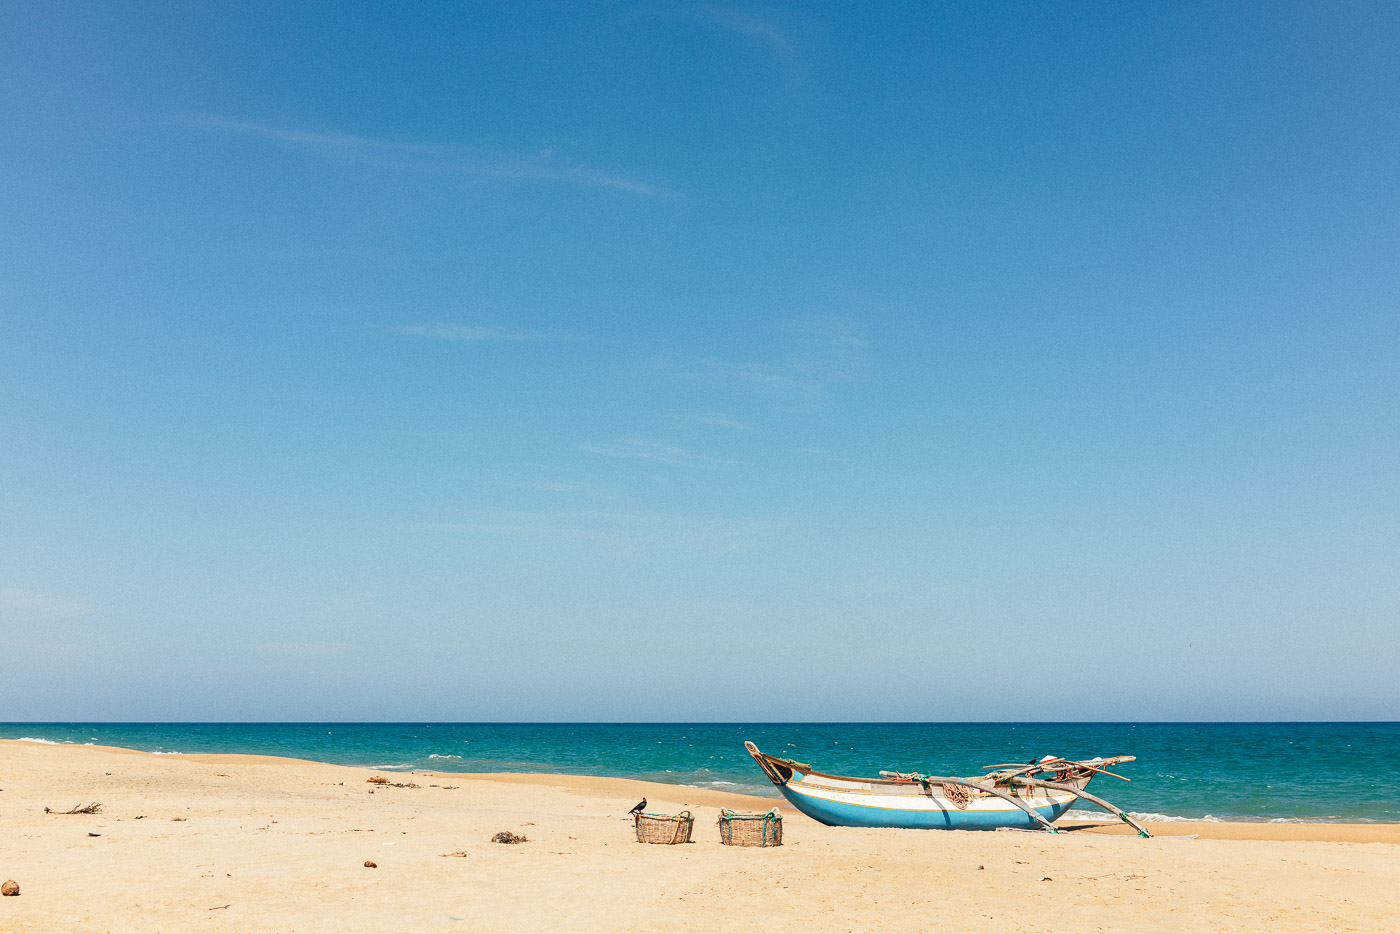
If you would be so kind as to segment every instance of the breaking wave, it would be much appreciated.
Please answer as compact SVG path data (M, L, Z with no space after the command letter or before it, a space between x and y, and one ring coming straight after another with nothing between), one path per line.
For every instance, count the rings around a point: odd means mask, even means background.
M1194 817L1164 814L1153 812L1129 812L1130 816L1142 821L1159 822L1225 822L1224 819L1208 814L1202 817Z
M1176 822L1226 822L1225 820L1208 814L1203 817L1196 817L1173 815L1156 812L1128 812L1131 817L1141 821L1165 823ZM1065 813L1063 819L1075 821L1087 821L1111 823L1117 823L1119 819L1103 811L1093 811L1081 809L1071 809Z
M1065 812L1062 819L1076 821L1097 821L1116 822L1118 819L1101 811L1092 811L1072 809Z

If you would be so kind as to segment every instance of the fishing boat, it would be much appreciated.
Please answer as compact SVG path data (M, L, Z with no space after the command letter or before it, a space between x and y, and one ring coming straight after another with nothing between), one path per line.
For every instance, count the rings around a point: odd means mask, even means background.
M1077 761L1048 756L1028 763L987 766L985 775L973 778L882 771L879 778L857 778L833 775L814 770L810 765L762 753L752 742L745 742L746 749L787 800L801 812L824 824L835 826L928 829L1042 829L1057 833L1054 822L1081 798L1103 808L1145 836L1151 836L1136 820L1115 806L1084 790L1092 778L1101 773L1129 781L1107 769L1136 758L1124 756Z

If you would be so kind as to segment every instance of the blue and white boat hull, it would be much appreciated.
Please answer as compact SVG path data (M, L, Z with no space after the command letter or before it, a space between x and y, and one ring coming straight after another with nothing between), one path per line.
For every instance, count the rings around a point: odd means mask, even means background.
M937 829L995 830L1003 828L1035 830L1043 826L1013 801L961 786L947 788L936 782L926 784L906 779L863 779L823 774L801 764L765 755L753 747L749 750L786 799L801 812L824 824L833 826ZM1080 796L1068 792L1020 788L1007 790L1010 795L1051 823L1061 817Z
M1008 828L1036 830L1042 826L1023 810L1009 803L993 798L970 801L966 809L959 809L951 800L934 795L926 796L865 795L823 786L803 780L779 786L780 793L801 812L824 824L834 826L985 830ZM1070 808L1077 796L1061 794L1033 796L1024 802L1049 822L1054 822Z

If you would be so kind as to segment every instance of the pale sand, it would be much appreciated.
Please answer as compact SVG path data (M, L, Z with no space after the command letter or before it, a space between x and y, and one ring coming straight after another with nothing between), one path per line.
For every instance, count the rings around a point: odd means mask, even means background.
M771 931L785 923L800 931L1187 931L1400 931L1400 828L1393 825L1158 824L1161 834L1203 833L1213 839L1142 839L1093 830L1058 834L883 831L823 827L785 808L785 845L773 850L722 847L714 824L719 805L767 810L772 800L633 781L582 777L378 773L421 789L378 788L365 782L370 771L287 759L239 756L161 756L116 749L0 741L0 879L17 879L22 895L0 899L0 932L306 932L530 930L573 931ZM697 843L683 846L637 845L626 812L644 794L656 811L694 810ZM488 841L500 829L525 833L530 842L509 847ZM44 814L93 801L104 804L98 815Z

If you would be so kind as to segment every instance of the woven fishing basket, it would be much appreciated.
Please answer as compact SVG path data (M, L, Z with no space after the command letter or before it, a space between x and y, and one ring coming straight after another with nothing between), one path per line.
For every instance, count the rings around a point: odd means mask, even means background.
M720 840L724 845L770 847L782 845L782 819L779 810L775 808L768 813L760 813L737 812L722 808L719 819Z
M683 811L676 815L668 815L640 813L635 816L636 837L638 842L657 844L675 844L691 842L691 835L694 819L689 811Z

